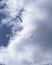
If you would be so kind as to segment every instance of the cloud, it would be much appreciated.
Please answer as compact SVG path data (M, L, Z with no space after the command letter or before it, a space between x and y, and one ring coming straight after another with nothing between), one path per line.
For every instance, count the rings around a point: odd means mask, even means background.
M52 11L51 13L52 6L50 2L52 1L50 0L51 1L47 0L49 1L44 2L46 1L42 2L41 0L41 3L38 4L41 5L37 7L41 7L39 9L39 13L42 12L40 13L44 13L39 15L42 16L44 15L44 18L42 20L41 18L37 19L38 28L35 30L37 30L36 33L35 37L36 35L35 40L37 40L37 42L38 44L41 43L39 44L43 46L44 44L44 47L48 48L46 47L51 48L52 44L52 40L51 42L52 36L51 37L52 33L51 34L52 31L51 29L52 27L51 21L52 22L51 16L52 17L51 15ZM36 37L37 37L37 38L36 39Z
M10 25L8 26L13 25L12 30L13 34L14 33L12 38L10 38L9 44L6 48L2 48L1 46L0 53L0 63L2 63L6 65L44 65L52 63L52 53L51 49L52 51L51 44L52 46L51 41L52 43L51 38L52 33L50 32L52 32L51 27L52 29L51 23L52 19L51 18L50 11L48 11L52 8L49 9L48 7L52 7L51 4L51 0L38 0L36 1L32 0L34 1L29 0L25 2L26 1L22 0L24 1L20 0L18 4L18 0L17 1L15 0L12 1L8 0L7 5L8 3L8 6L10 10L9 9L10 14L9 18L8 18L5 20L4 20L3 24L5 24ZM15 22L10 20L12 19L17 15L15 14L19 12L17 11L16 13L16 10L21 9L21 7L23 8L24 6L24 12L22 13L22 17L21 17L23 21L24 22L17 24L19 23L13 23ZM21 28L20 26L23 25L23 29L18 33L18 31L15 32L16 28L19 29L18 26ZM10 3L15 4L10 7L9 6L12 4ZM33 38L30 37L33 35ZM9 22L9 23L7 22L8 20ZM26 4L21 4L24 3ZM10 17L11 15L11 19ZM19 6L16 6L17 5Z

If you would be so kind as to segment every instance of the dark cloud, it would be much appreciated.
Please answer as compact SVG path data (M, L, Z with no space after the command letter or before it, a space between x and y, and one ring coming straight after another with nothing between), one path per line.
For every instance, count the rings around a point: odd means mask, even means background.
M2 46L6 47L8 44L11 33L11 29L6 25L1 25L3 26L0 25L1 26L0 29L0 46ZM8 38L7 36L8 34Z
M6 5L4 1L2 0L0 0L0 9L4 9Z
M5 2L1 7L0 5L0 9L4 9L6 5Z
M5 13L1 12L0 13L0 22L7 17Z
M1 63L0 63L0 65L6 65Z

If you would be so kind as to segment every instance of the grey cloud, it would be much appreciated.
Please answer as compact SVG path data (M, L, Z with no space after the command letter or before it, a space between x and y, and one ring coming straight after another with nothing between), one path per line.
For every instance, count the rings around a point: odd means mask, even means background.
M38 23L37 24L37 29L33 32L35 32L34 35L35 35L34 38L35 41L33 42L39 43L37 44L41 46L39 47L44 46L46 48L52 48L52 14L51 16L52 12L52 6L51 2L52 4L51 0L50 1L48 0L49 1L44 2L46 1L42 2L40 2L38 7L37 5L38 8L39 6L40 12L43 12L41 13L47 12L45 14L46 16L43 20L37 19ZM42 16L44 15L39 15Z

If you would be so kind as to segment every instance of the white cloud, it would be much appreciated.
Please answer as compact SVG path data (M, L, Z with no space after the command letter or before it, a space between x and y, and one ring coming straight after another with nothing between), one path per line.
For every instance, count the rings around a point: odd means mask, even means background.
M16 12L20 7L20 10L22 6L22 8L25 7L24 10L24 12L22 16L23 23L22 24L24 28L20 33L19 31L19 35L17 31L16 36L15 34L11 40L10 38L9 44L7 48L2 48L0 54L0 62L5 64L6 65L41 65L49 63L52 63L52 58L51 60L52 56L52 52L48 49L48 51L46 47L43 51L42 49L44 48L41 48L45 46L46 45L42 46L41 47L40 40L38 42L38 39L36 44L35 40L36 42L36 36L35 38L36 34L35 36L36 32L36 28L37 30L38 26L41 26L39 24L45 23L44 22L45 17L47 17L44 11L46 10L42 11L42 10L40 6L41 5L42 5L43 0L38 0L40 1L37 0L37 2L33 1L35 0L31 1L31 0L26 1L22 0L24 1L20 0L19 1L19 2L18 4L18 0L16 1L17 0L10 1L12 0L8 0L7 4L8 4L9 7L10 5L9 9L8 9L10 13L9 15L11 16L11 18L15 17L15 16L17 12ZM14 28L11 29L13 29L13 33L16 28L16 25L18 29L18 26L14 23L13 22ZM10 19L10 18L9 16L9 22L11 22ZM31 38L31 35L33 35L33 38ZM11 5L10 7L11 3L13 4L12 7ZM8 19L4 20L7 21ZM22 4L25 3L24 5ZM39 21L40 19L40 23Z

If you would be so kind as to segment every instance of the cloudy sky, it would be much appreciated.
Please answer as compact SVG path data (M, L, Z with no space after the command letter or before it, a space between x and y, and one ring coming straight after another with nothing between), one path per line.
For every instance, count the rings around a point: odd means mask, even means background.
M45 65L52 64L52 0L0 0L0 65Z

